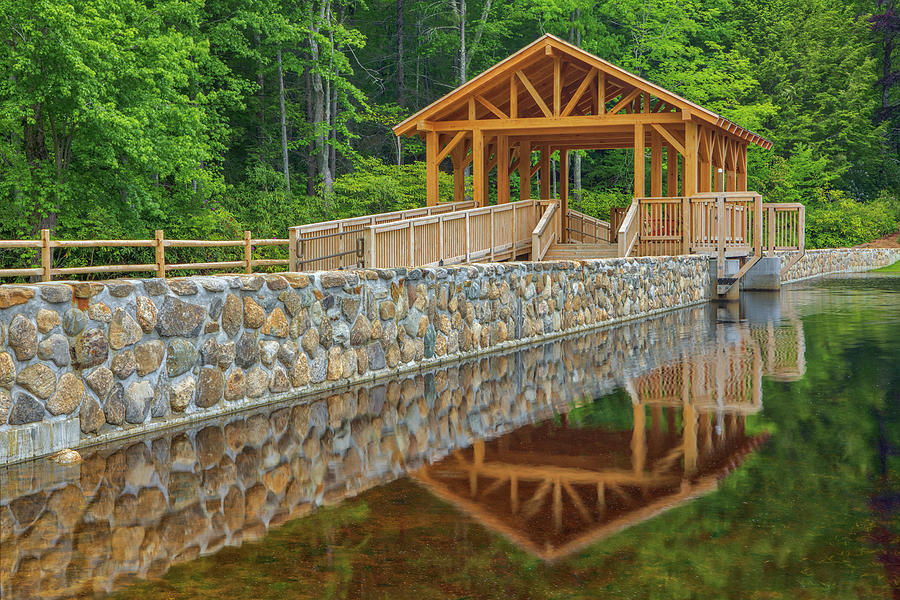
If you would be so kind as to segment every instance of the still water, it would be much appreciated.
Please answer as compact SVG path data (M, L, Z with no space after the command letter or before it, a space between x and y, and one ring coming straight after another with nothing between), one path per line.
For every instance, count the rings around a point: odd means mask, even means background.
M41 460L0 470L0 589L4 598L130 597L134 598L892 598L900 592L900 277L871 275L832 278L788 286L779 294L746 294L740 305L693 307L642 321L289 404L84 452L82 464L65 467Z

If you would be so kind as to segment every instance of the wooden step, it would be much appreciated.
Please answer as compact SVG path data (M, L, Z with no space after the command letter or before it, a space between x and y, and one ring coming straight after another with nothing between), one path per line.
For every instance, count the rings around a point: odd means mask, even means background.
M566 244L554 244L548 251L543 260L582 260L606 258L613 258L617 256L617 246L612 244L604 243L591 244L583 243L570 243Z

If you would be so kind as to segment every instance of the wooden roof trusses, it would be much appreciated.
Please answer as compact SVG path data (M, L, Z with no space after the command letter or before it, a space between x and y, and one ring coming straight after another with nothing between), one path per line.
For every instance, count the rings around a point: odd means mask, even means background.
M426 131L455 132L472 130L541 133L563 133L567 130L595 130L599 144L603 128L639 123L665 125L682 130L684 120L717 130L728 138L771 148L770 142L708 110L611 64L551 35L546 35L402 122L393 129L397 135L424 135Z

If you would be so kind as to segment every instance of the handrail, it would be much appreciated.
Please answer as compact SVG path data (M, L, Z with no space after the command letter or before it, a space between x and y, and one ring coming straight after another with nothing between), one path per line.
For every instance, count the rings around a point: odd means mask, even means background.
M373 225L397 222L410 219L451 213L476 207L474 201L461 201L404 210L296 226L289 228L291 239L291 270L301 270L308 267L314 269L329 269L358 268L364 263L363 257L357 250L363 243L366 227Z
M444 265L483 260L491 261L512 260L531 247L531 236L540 206L540 200L525 200L371 225L365 228L365 266L369 268L383 268Z
M559 214L560 210L558 202L554 202L548 206L532 232L532 260L537 261L542 260L551 246L556 241L559 229Z
M618 241L618 257L628 257L639 237L638 230L639 223L637 217L640 204L639 199L635 199L632 203L622 222L617 235Z
M580 242L584 242L584 238L588 237L596 241L609 242L610 234L610 223L601 220L595 217L590 216L570 208L568 209L566 229L570 234L570 241L572 241L572 234L577 234ZM577 222L580 226L576 228L571 225L573 221ZM586 231L585 224L590 226ZM605 236L600 234L605 232Z

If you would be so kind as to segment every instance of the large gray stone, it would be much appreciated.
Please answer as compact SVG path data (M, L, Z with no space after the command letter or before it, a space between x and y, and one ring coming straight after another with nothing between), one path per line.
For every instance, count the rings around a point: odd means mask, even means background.
M156 325L157 319L157 310L152 300L148 296L137 296L136 303L136 313L137 321L144 333L150 333Z
M66 336L57 333L50 336L41 341L38 346L38 357L43 360L47 361L51 361L59 367L64 367L69 365L71 359L69 342Z
M374 342L368 345L367 349L369 368L373 370L378 370L386 367L386 360L383 348L380 342Z
M41 421L45 413L43 405L36 399L28 394L21 393L16 395L15 401L9 416L9 425L18 425Z
M426 329L423 341L424 341L424 354L425 358L431 358L435 355L436 332L433 325L429 324Z
M16 371L14 362L12 356L6 352L0 352L0 387L11 387L16 377Z
M130 384L127 389L124 396L125 404L125 420L130 423L135 424L143 423L149 414L151 403L154 395L153 386L147 381L138 381Z
M37 328L33 322L20 314L16 314L9 326L8 331L8 345L15 353L17 360L24 361L31 359L37 354Z
M111 362L111 369L118 379L126 379L135 372L137 365L133 351L129 349L114 356Z
M186 372L193 367L198 360L199 354L196 348L190 341L180 338L176 338L169 343L166 362L168 376L172 378L176 377Z
M246 385L245 387L246 395L251 398L256 398L262 396L265 392L268 386L268 377L266 373L262 368L257 366L249 370L246 375Z
M52 369L41 363L36 363L30 365L19 372L17 379L17 384L23 387L35 395L42 399L47 399L52 395L56 388L56 377Z
M85 433L96 433L106 421L104 413L96 399L88 395L82 403L79 415L81 431Z
M169 411L169 380L166 371L161 371L154 389L154 394L151 406L151 418L158 418L166 416Z
M66 335L73 337L77 335L83 331L87 323L87 318L83 311L77 308L70 308L63 314L62 321L63 330Z
M189 405L194 394L195 386L195 381L193 377L189 376L170 386L170 393L169 393L171 409L175 412L184 412Z
M107 422L112 425L122 425L125 421L125 415L126 411L125 402L125 393L124 388L121 383L117 383L107 398L104 404L104 411Z
M113 314L109 329L109 343L111 348L117 350L133 344L140 341L143 332L141 327L135 319L122 308L116 308Z
M263 365L270 367L273 365L279 349L279 343L271 340L259 341L260 355L260 359Z
M0 388L0 425L6 424L12 408L12 397L9 391L3 388Z
M165 337L196 337L201 330L206 314L206 309L198 305L187 303L175 297L167 296L164 300L158 314L156 329L159 335Z
M153 340L136 345L134 349L134 354L137 365L137 374L142 377L155 371L159 368L166 353L166 348L162 341L158 340Z
M244 332L236 344L235 359L235 363L239 366L246 369L256 364L260 359L260 350L256 335L250 332Z
M201 408L207 408L215 405L223 398L224 388L224 379L222 373L218 368L210 367L204 367L200 372L198 380L197 392L195 400L195 404Z
M73 289L67 285L40 285L40 294L42 299L49 303L67 303L72 301L73 295Z
M101 330L97 329L90 329L80 334L76 339L74 346L74 366L78 369L84 369L101 364L107 360L109 352L109 347L106 338Z
M64 373L59 379L56 390L47 403L47 409L52 415L66 414L70 414L76 410L80 405L85 392L83 383L77 376L71 373Z
M228 294L223 307L221 317L221 323L222 329L229 337L233 337L243 326L243 307L240 298L233 294Z
M105 399L111 390L114 383L114 377L112 372L104 365L93 370L85 377L85 381L88 385L97 395L101 400Z
M326 379L328 360L325 352L321 352L314 358L313 358L310 364L310 381L313 383L321 383Z

